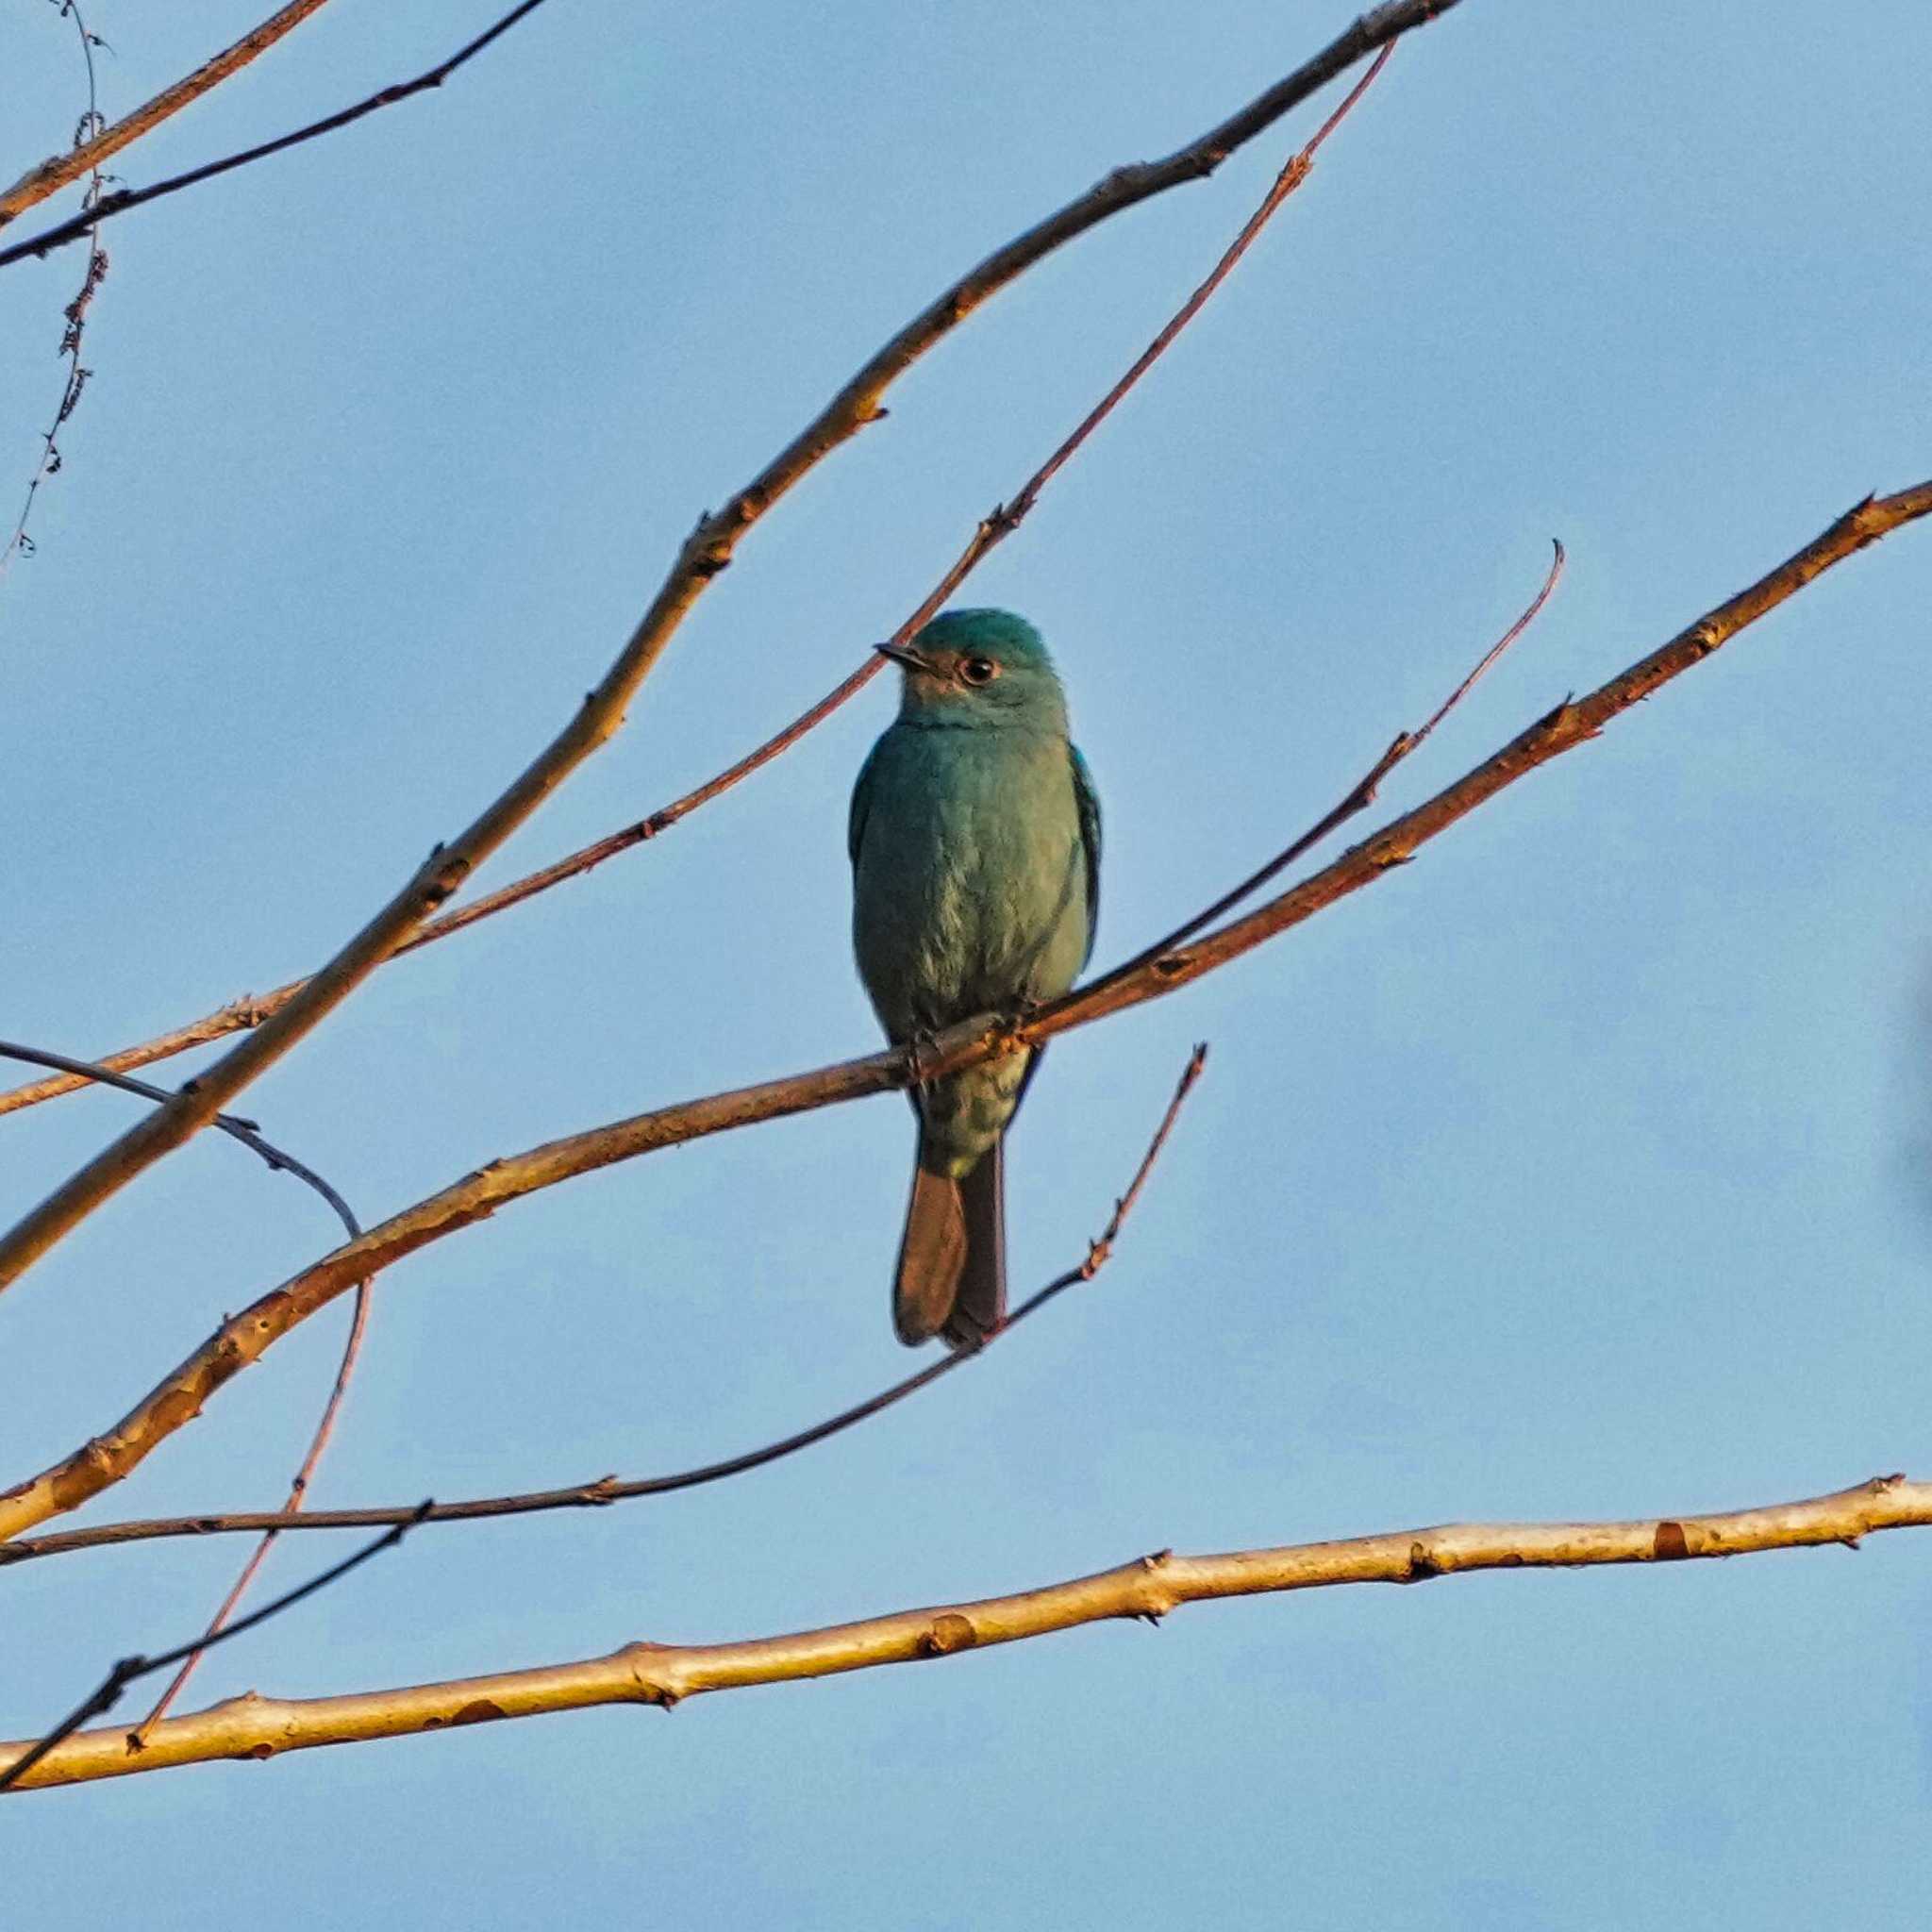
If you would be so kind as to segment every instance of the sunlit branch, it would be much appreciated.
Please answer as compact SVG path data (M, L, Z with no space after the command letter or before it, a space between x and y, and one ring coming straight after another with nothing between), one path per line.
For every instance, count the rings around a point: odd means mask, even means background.
M912 1610L777 1637L699 1646L635 1641L604 1657L458 1680L318 1699L280 1700L250 1693L157 1726L132 1754L124 1731L108 1728L75 1735L21 1780L24 1788L71 1784L217 1759L262 1759L291 1751L616 1704L670 1707L694 1695L944 1657L1114 1619L1156 1623L1191 1602L1368 1583L1413 1584L1466 1573L1670 1562L1832 1544L1855 1547L1864 1534L1932 1524L1932 1486L1890 1474L1828 1496L1737 1511L1603 1523L1460 1524L1338 1541L1192 1557L1158 1551L1106 1572L1014 1594ZM22 1747L0 1744L0 1763Z

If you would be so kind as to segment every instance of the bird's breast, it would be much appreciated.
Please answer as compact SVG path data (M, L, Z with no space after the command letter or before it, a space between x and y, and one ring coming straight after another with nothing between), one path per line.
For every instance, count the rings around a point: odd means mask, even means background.
M860 971L889 1035L898 1039L1024 998L1050 997L1071 985L1084 953L1088 923L1085 870L1068 744L1057 735L1027 730L900 726L880 742L855 877L855 938Z

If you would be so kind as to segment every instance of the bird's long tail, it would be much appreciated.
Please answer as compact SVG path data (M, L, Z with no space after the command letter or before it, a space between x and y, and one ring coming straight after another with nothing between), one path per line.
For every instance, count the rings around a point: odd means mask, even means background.
M961 1180L928 1169L923 1155L916 1168L893 1290L893 1324L901 1342L914 1346L940 1333L955 1348L975 1347L1000 1326L1006 1307L1003 1143L998 1141Z

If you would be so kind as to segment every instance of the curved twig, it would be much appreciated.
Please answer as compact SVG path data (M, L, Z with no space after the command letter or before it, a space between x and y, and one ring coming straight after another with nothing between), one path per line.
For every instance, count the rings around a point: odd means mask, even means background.
M1319 87L1406 29L1447 11L1457 0L1391 0L1360 19L1331 45L1224 123L1162 160L1120 170L986 258L891 337L796 438L718 510L701 517L629 640L573 718L516 779L447 845L439 844L406 884L288 1004L201 1074L193 1087L158 1108L70 1176L0 1239L0 1289L8 1287L108 1199L205 1126L221 1108L332 1012L621 726L625 712L680 624L712 579L728 567L744 534L814 466L882 414L882 395L900 375L981 305L1051 251L1110 216L1184 181L1199 178Z
M979 1349L947 1353L876 1394L810 1427L729 1458L664 1475L624 1480L611 1475L562 1489L436 1504L416 1509L395 1507L291 1513L238 1512L108 1524L44 1538L0 1542L0 1566L86 1548L119 1546L166 1538L245 1532L378 1527L401 1523L470 1521L576 1507L592 1507L703 1486L763 1467L842 1433L956 1370L1065 1291L1093 1278L1105 1265L1207 1060L1206 1043L1196 1045L1138 1169L1100 1236L1091 1243L1085 1258L1022 1302Z
M1410 1584L1473 1572L1655 1563L1857 1542L1867 1533L1932 1524L1932 1485L1892 1474L1830 1495L1738 1511L1601 1523L1457 1524L1338 1541L1191 1557L1160 1550L1103 1573L1009 1595L918 1609L779 1637L708 1645L627 1644L610 1655L577 1662L364 1693L304 1700L265 1699L252 1692L157 1727L139 1753L129 1753L125 1733L107 1728L75 1736L20 1780L26 1788L72 1784L217 1759L264 1759L286 1751L424 1733L467 1724L615 1704L672 1707L692 1695L941 1657L1113 1619L1156 1623L1190 1602L1369 1583Z
M231 1137L258 1156L272 1171L287 1172L322 1195L354 1241L363 1230L341 1194L324 1177L262 1136L256 1122L223 1112L208 1124ZM175 1098L170 1090L129 1076L103 1063L92 1062L11 1041L0 1041L0 1058L60 1070L83 1086L99 1082L159 1104Z
M42 447L13 530L0 555L0 578L4 578L16 557L31 556L36 546L27 530L41 486L61 467L58 435L75 410L92 373L80 360L89 310L108 269L108 256L96 243L97 209L105 182L97 164L78 171L90 175L78 226L89 242L88 262L81 286L63 311L64 326L58 353L67 365L55 415L42 438ZM71 157L79 156L101 126L93 50L97 38L87 26L75 0L65 0L61 14L73 19L83 57L87 85L87 106Z
M76 1506L128 1474L163 1440L199 1413L206 1400L285 1333L358 1280L428 1243L488 1217L509 1201L582 1174L691 1140L934 1078L1032 1045L1129 1007L1163 996L1277 936L1411 859L1418 848L1532 770L1596 736L1604 724L1698 662L1829 567L1905 524L1932 512L1932 480L1886 498L1866 498L1779 566L1586 697L1563 703L1461 778L1274 899L1179 949L1163 953L1129 974L1110 974L1020 1018L984 1015L919 1043L917 1059L903 1046L800 1074L675 1105L550 1142L475 1172L323 1258L226 1322L116 1424L39 1474L0 1494L0 1539L10 1538Z

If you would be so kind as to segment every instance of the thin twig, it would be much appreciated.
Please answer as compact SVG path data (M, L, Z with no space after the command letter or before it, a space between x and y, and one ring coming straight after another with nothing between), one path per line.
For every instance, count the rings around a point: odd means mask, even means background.
M129 1754L123 1732L105 1728L75 1737L23 1781L33 1786L74 1784L201 1761L263 1759L278 1753L608 1705L672 1707L692 1695L944 1657L1108 1620L1157 1623L1187 1603L1368 1583L1408 1585L1474 1572L1663 1563L1827 1545L1856 1546L1865 1534L1932 1524L1932 1485L1891 1474L1830 1495L1736 1511L1611 1522L1457 1524L1337 1541L1195 1556L1159 1550L1106 1572L1005 1596L928 1607L776 1637L698 1646L635 1641L604 1657L438 1683L315 1699L237 1698L157 1727L141 1753Z
M0 1773L0 1791L14 1787L89 1720L111 1709L130 1683L249 1631L347 1575L377 1554L399 1543L430 1505L426 1500L408 1519L391 1527L368 1544L215 1634L204 1635L153 1657L135 1656L117 1661L97 1689L60 1724L20 1755ZM136 1740L124 1739L124 1750L138 1750Z
M0 1544L0 1566L86 1548L122 1545L167 1538L245 1532L375 1527L401 1523L471 1521L574 1507L596 1507L704 1486L765 1466L836 1436L885 1410L960 1366L1068 1289L1092 1279L1105 1264L1207 1062L1207 1044L1196 1045L1144 1155L1102 1233L1091 1242L1087 1256L1014 1308L1001 1328L973 1350L947 1353L884 1391L810 1427L732 1457L664 1475L628 1479L609 1475L563 1489L437 1504L420 1511L391 1507L290 1513L244 1512L131 1521Z
M1309 175L1316 153L1365 92L1393 52L1393 41L1383 45L1364 75L1309 142L1285 165L1267 195L1205 280L1124 375L1008 502L997 506L979 524L958 558L889 640L906 643L994 547L1018 528L1054 478L1185 328L1236 265L1280 206ZM817 702L762 743L694 789L625 826L465 907L442 914L421 927L389 955L393 958L441 939L543 892L658 836L776 758L858 693L878 674L886 660L870 651L864 661ZM291 980L260 996L248 995L146 1042L108 1056L102 1063L115 1068L150 1064L229 1033L256 1027L302 991L308 979ZM49 1080L0 1092L0 1115L78 1090L85 1082Z
M366 1278L357 1286L350 1325L329 1396L293 1478L283 1508L253 1552L208 1625L207 1640L213 1642L252 1585L282 1524L299 1510L329 1441L361 1355L373 1305L373 1282ZM341 1220L352 1241L361 1234L360 1224L338 1190L312 1170L262 1137L256 1123L222 1114L212 1124L258 1155L273 1171L287 1171L317 1191ZM0 1041L0 1057L62 1069L158 1103L171 1097L166 1089L50 1051ZM188 1655L141 1728L158 1721L191 1679L207 1644Z
M18 1535L84 1502L131 1471L162 1441L198 1414L210 1395L291 1330L358 1280L494 1213L508 1202L611 1164L710 1135L899 1088L981 1063L1170 992L1271 940L1407 862L1421 846L1536 768L1594 738L1606 724L1694 665L1826 570L1907 523L1932 514L1932 480L1885 498L1866 498L1774 569L1584 698L1564 702L1462 777L1274 898L1178 950L1163 953L1125 981L1107 976L1022 1016L981 1015L920 1042L916 1061L906 1047L675 1105L566 1137L477 1170L308 1268L223 1324L110 1429L0 1496L0 1541Z
M55 415L42 438L42 448L13 530L0 557L0 580L4 578L15 558L31 556L36 548L27 529L41 486L62 467L58 436L76 408L92 371L81 364L81 353L89 309L108 270L108 258L96 242L97 208L105 183L97 163L87 170L90 181L83 199L81 222L91 247L81 287L63 310L64 327L58 353L67 365ZM73 18L83 56L87 84L87 108L76 128L74 150L66 159L75 160L92 144L101 126L93 50L99 40L87 26L75 0L60 0L61 16Z
M287 1172L322 1195L354 1240L361 1233L360 1225L338 1191L306 1164L264 1138L255 1121L225 1113L215 1116L208 1124L256 1153L272 1171ZM158 1104L175 1098L172 1091L125 1074L101 1063L86 1061L45 1049L0 1040L0 1058L61 1070L84 1085L97 1083L126 1091Z
M1171 932L1114 968L1094 984L1123 982L1224 917L1374 802L1381 784L1399 763L1419 748L1535 619L1556 588L1566 562L1561 541L1553 539L1553 561L1543 582L1530 604L1418 730L1401 731L1354 788L1333 808L1265 864Z

